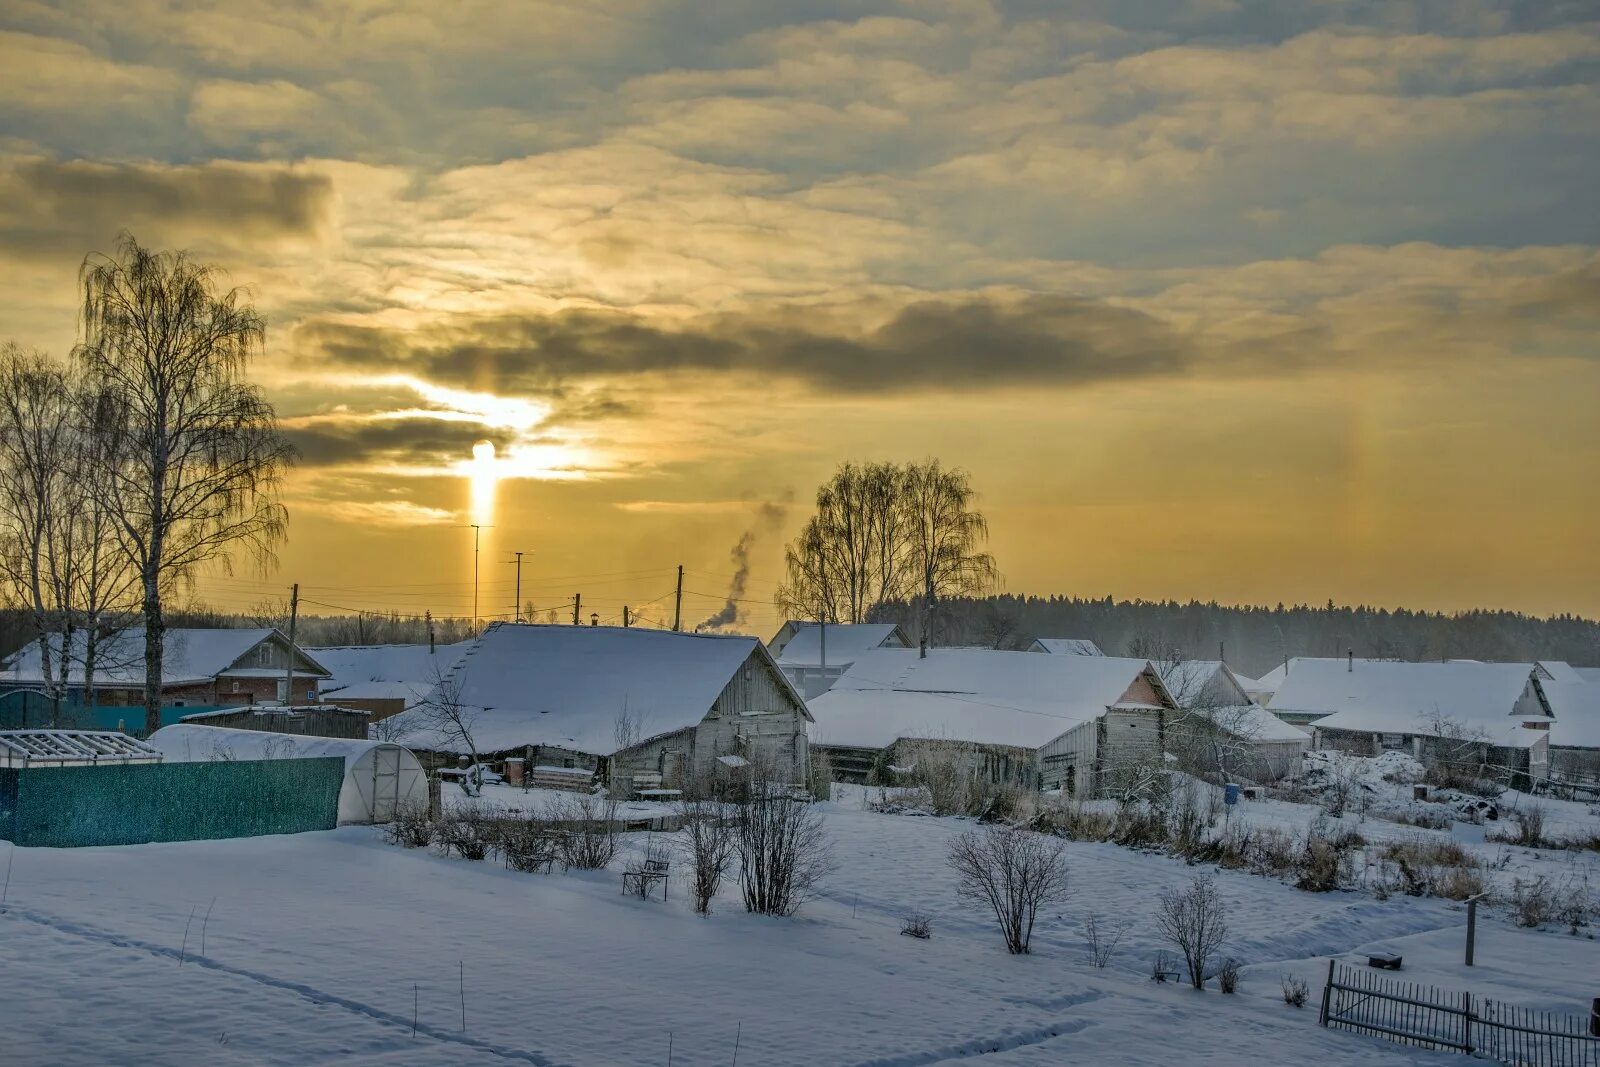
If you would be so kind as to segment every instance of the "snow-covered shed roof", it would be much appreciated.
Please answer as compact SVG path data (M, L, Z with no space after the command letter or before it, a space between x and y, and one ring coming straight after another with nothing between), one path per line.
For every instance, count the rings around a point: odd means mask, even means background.
M321 687L325 693L341 692L349 687L365 683L409 683L426 691L461 657L471 642L437 646L432 652L426 644L404 644L320 647L308 650L331 672L331 679Z
M1549 729L1551 747L1600 748L1600 680L1590 681L1581 680L1580 674L1580 680L1569 684L1545 683L1542 687L1554 717Z
M1571 668L1578 676L1581 681L1590 682L1600 682L1600 667L1594 667L1583 666Z
M617 720L625 710L636 726L639 741L672 732L700 723L737 672L755 655L769 667L775 683L803 714L805 702L784 677L760 641L747 636L695 634L631 627L586 627L493 623L470 645L429 699L454 700L475 717L472 737L479 752L497 752L528 745L555 745L602 756L617 750ZM404 735L415 748L459 748L426 727L424 708L414 708L398 715L392 729L412 729Z
M827 666L847 666L862 652L879 647L905 647L909 644L899 626L894 624L831 624L824 627L818 623L789 621L767 646L781 666L817 666L822 664L823 644L825 639Z
M252 650L274 638L286 646L288 640L275 628L169 628L163 635L162 683L166 686L203 683L219 676L281 676L284 668L239 664ZM136 686L144 684L144 628L134 627L100 639L96 648L95 685L100 686ZM41 649L32 641L7 663L4 680L37 684L43 681ZM83 667L87 649L86 635L76 634L70 647L69 685L83 685ZM296 669L299 674L326 677L329 673L321 662L302 648L297 650L301 660ZM59 670L60 637L50 637L53 674Z
M1094 656L1104 656L1103 652L1094 641L1086 639L1046 638L1036 638L1027 651L1063 655Z
M1074 727L1097 718L1124 699L1143 674L1154 675L1148 660L1082 656L1059 656L975 648L933 648L922 658L915 649L878 649L861 655L829 692L809 702L816 725L811 734L816 744L881 748L899 738L946 739L1033 748L1041 747Z
M1584 680L1573 667L1564 661L1540 660L1535 663L1546 679L1558 685L1565 685L1578 684Z
M1524 729L1518 706L1534 677L1534 665L1472 662L1426 663L1304 658L1296 660L1268 706L1275 712L1316 712L1328 715L1316 722L1316 728L1427 735L1435 732L1437 719L1503 746L1528 747L1547 735L1542 731Z
M1222 661L1203 660L1195 659L1166 664L1160 668L1163 680L1174 700L1180 705L1206 703L1212 706L1238 706L1252 703L1248 693L1240 681Z
M1309 744L1311 738L1307 732L1279 718L1260 705L1251 703L1246 705L1206 710L1224 729L1250 741L1261 743L1297 742L1303 744Z

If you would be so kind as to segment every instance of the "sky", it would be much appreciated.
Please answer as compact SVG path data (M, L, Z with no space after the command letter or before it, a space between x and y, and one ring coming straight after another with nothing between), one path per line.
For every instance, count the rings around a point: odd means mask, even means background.
M470 614L476 532L481 617L513 610L513 552L523 551L522 598L568 617L573 594L609 622L628 604L650 622L668 618L677 565L685 566L685 624L719 609L743 534L752 548L738 625L770 632L783 543L803 523L816 488L842 460L937 458L972 472L1006 589L1020 593L1600 613L1600 12L1590 0L525 0L9 1L0 8L0 338L66 355L75 339L78 264L126 228L148 247L183 248L225 269L269 319L267 350L253 369L302 457L284 489L292 524L276 566L205 578L199 593L220 608L247 608L300 582L309 607Z

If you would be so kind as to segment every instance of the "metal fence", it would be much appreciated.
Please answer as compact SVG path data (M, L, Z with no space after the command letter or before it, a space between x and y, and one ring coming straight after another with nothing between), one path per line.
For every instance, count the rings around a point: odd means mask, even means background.
M1323 993L1319 1022L1377 1035L1405 1044L1476 1054L1518 1067L1600 1067L1600 1037L1590 1035L1591 1020L1510 1006L1466 993L1452 993L1430 986L1397 980L1330 961L1328 979Z
M338 802L345 775L345 762L340 756L302 759L194 762L0 769L0 838L25 847L74 847L243 837L331 829L337 825Z

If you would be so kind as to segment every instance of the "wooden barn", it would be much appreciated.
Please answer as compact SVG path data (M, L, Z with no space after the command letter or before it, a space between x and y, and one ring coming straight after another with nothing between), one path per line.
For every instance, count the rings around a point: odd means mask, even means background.
M692 781L724 773L731 757L770 768L787 783L806 783L809 773L808 711L804 702L759 640L750 637L691 634L640 628L554 626L494 623L468 647L427 699L391 722L409 746L459 756L465 746L437 728L436 705L460 708L480 757L524 759L531 775L545 769L595 769L617 790L680 789Z
M825 624L787 621L766 646L783 672L807 700L826 692L862 653L878 648L907 648L911 642L897 624Z
M814 746L829 757L837 778L869 781L875 769L888 765L908 767L919 743L965 751L973 776L1040 789L1099 792L1112 763L1159 752L1165 723L1175 709L1155 668L1147 660L1085 655L1053 655L971 648L933 649L921 657L916 649L879 649L861 655L828 693L811 701Z
M195 713L181 717L180 723L184 724L302 736L353 739L367 739L369 715L366 711L329 704L293 706L247 706Z

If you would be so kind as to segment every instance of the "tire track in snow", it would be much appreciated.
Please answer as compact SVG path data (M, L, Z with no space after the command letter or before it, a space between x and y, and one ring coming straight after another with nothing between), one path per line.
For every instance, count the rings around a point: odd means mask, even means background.
M302 983L295 982L198 956L31 910L12 906L0 914L18 918L69 936L173 960L181 960L200 967L296 995L314 1004L335 1006L378 1022L410 1031L414 1027L411 1019ZM534 1064L538 1067L565 1067L559 1062L532 1051L502 1046L419 1022L414 1031L438 1040L502 1058Z
M930 1050L895 1054L858 1062L850 1067L928 1067L950 1061L994 1054L1045 1043L1056 1038L1078 1033L1097 1023L1097 1019L1063 1019L1040 1027L1006 1033L993 1037L979 1038ZM1092 992L1056 999L1060 1006L1079 1006L1105 998L1106 993Z

